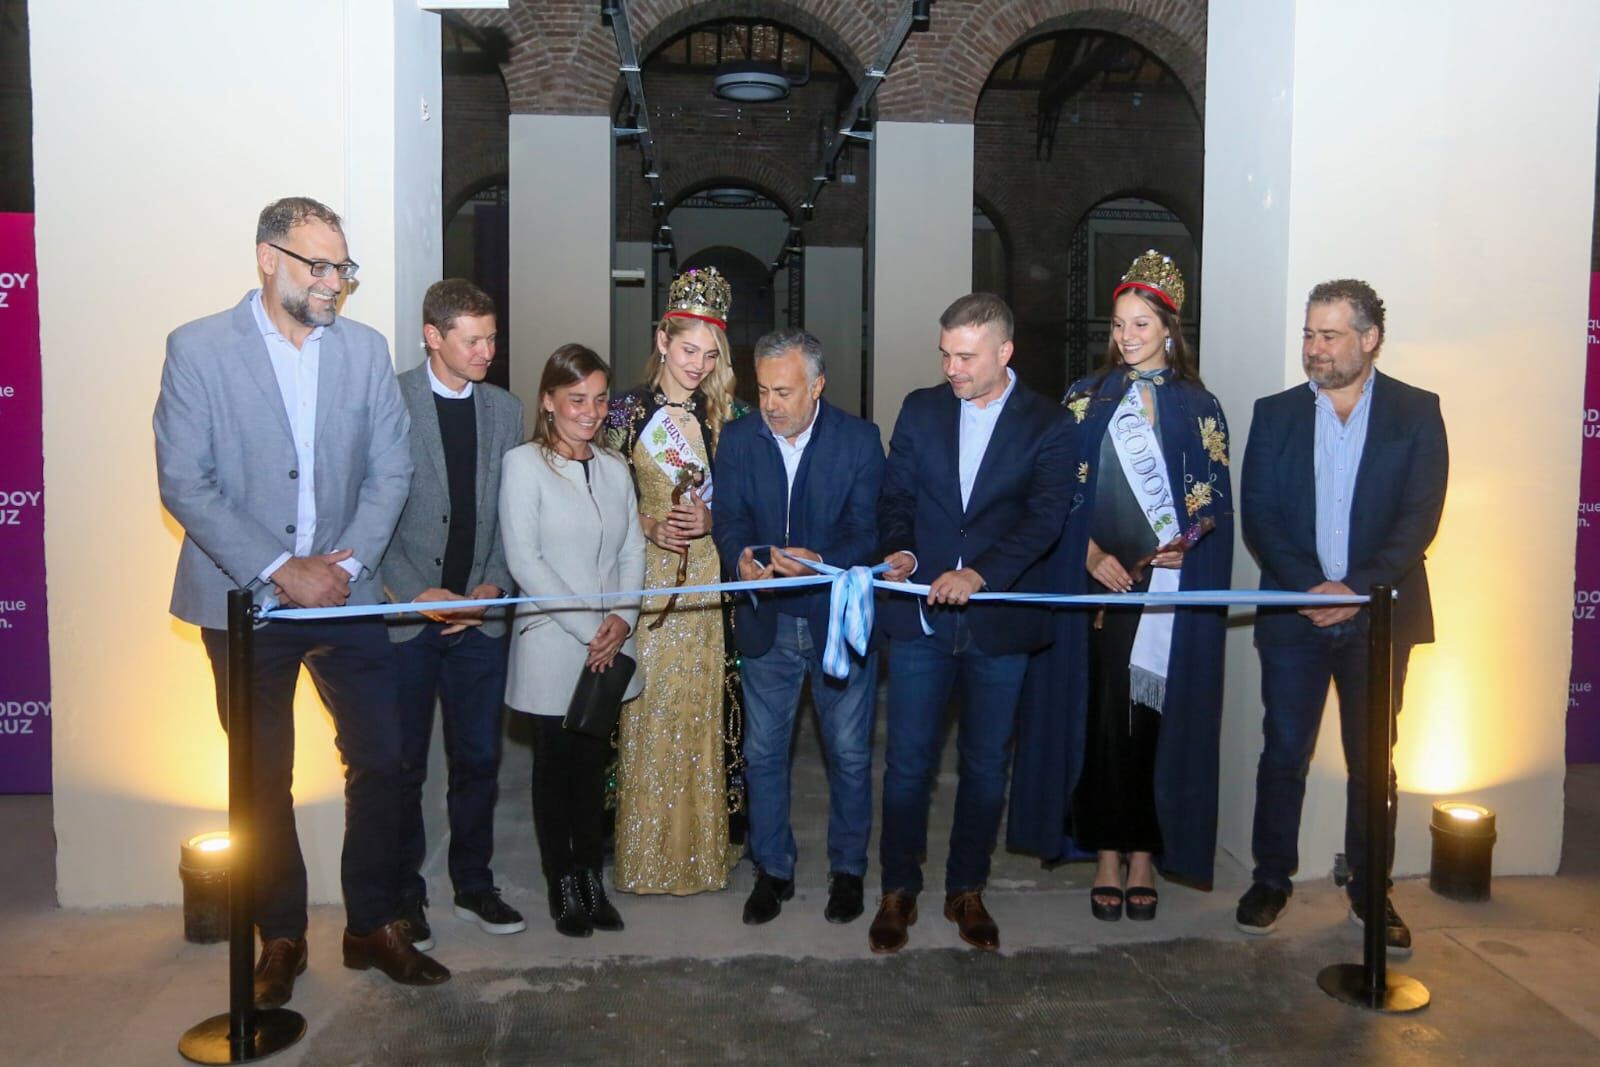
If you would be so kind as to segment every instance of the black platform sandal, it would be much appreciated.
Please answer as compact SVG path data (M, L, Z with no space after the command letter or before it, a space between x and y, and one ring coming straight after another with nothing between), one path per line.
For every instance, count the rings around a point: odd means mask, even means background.
M1130 886L1126 892L1126 912L1129 919L1135 921L1150 921L1156 918L1158 903L1158 892L1154 887Z
M1123 914L1124 894L1121 888L1114 886L1096 886L1091 888L1090 904L1093 917L1101 921L1112 922L1120 920ZM1102 901L1102 897L1114 901L1109 903Z

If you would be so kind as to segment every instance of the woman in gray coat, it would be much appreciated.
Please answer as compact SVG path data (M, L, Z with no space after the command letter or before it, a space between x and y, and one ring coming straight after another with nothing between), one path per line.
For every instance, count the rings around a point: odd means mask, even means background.
M642 588L645 545L630 471L622 458L594 443L609 404L609 367L589 348L569 343L551 355L541 377L538 414L530 441L505 455L500 494L500 519L510 571L523 596L562 596L594 593L582 600L523 606L514 619L506 703L532 717L534 757L532 783L533 814L552 918L561 934L582 937L596 929L621 930L624 923L607 897L601 880L605 775L611 752L607 741L563 729L562 718L582 672L610 670L619 651L632 657L640 601L604 594ZM643 680L635 674L624 699L638 696Z

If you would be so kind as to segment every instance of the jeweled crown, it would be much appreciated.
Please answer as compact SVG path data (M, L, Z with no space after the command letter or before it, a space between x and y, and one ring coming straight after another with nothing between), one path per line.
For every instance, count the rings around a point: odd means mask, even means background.
M1137 288L1154 293L1175 312L1180 312L1185 299L1185 289L1182 274L1173 259L1152 249L1136 258L1114 291L1113 300L1128 288Z
M707 320L725 329L732 301L731 286L715 267L691 269L681 274L670 285L667 309L663 317L683 316Z

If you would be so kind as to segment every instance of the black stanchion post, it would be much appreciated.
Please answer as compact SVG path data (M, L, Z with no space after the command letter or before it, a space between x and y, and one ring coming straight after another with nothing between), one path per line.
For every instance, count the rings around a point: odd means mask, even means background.
M305 1018L289 1009L256 1010L253 1001L253 974L255 961L254 898L253 726L252 715L254 610L252 593L245 589L234 589L228 595L227 711L229 759L229 1012L210 1017L186 1031L179 1042L179 1051L186 1059L203 1064L237 1064L264 1058L297 1043L306 1032Z
M1372 586L1369 607L1367 781L1364 816L1367 842L1367 864L1362 905L1365 916L1362 964L1336 964L1322 969L1317 983L1327 994L1346 1003L1386 1013L1407 1013L1427 1006L1431 997L1426 987L1410 976L1387 973L1386 926L1389 860L1393 847L1389 816L1388 785L1392 775L1393 681L1393 588L1385 585Z

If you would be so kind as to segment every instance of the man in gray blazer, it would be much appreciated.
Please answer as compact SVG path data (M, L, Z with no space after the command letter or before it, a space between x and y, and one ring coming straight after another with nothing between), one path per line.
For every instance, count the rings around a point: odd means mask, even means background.
M439 601L440 610L392 620L389 631L397 663L404 777L402 801L402 906L416 947L432 948L432 933L425 917L426 884L420 873L426 850L421 793L426 774L436 695L441 706L448 771L449 866L456 915L495 935L525 930L523 917L500 898L490 869L507 666L506 612L443 608L443 601L504 597L513 585L499 528L498 505L502 457L523 440L523 405L514 395L484 381L495 354L496 320L493 299L469 281L449 278L430 286L423 302L423 334L428 360L398 377L410 420L410 452L415 467L409 496L379 573L383 587L393 602Z
M313 199L287 198L266 206L257 223L255 255L263 283L229 310L181 326L170 335L154 419L160 493L164 504L185 531L171 603L172 614L200 627L223 709L227 683L226 593L238 587L308 608L379 602L381 590L375 574L406 498L412 464L407 443L408 421L382 335L337 315L338 300L355 273L338 215ZM306 969L306 877L293 813L294 694L300 667L306 667L332 717L345 771L346 827L340 874L347 911L342 958L351 969L379 968L397 982L427 986L448 980L449 971L414 948L401 914L399 870L401 763L392 654L381 620L339 619L328 622L270 622L254 635L255 918L263 944L254 982L257 1006L277 1007L291 998L295 977Z

